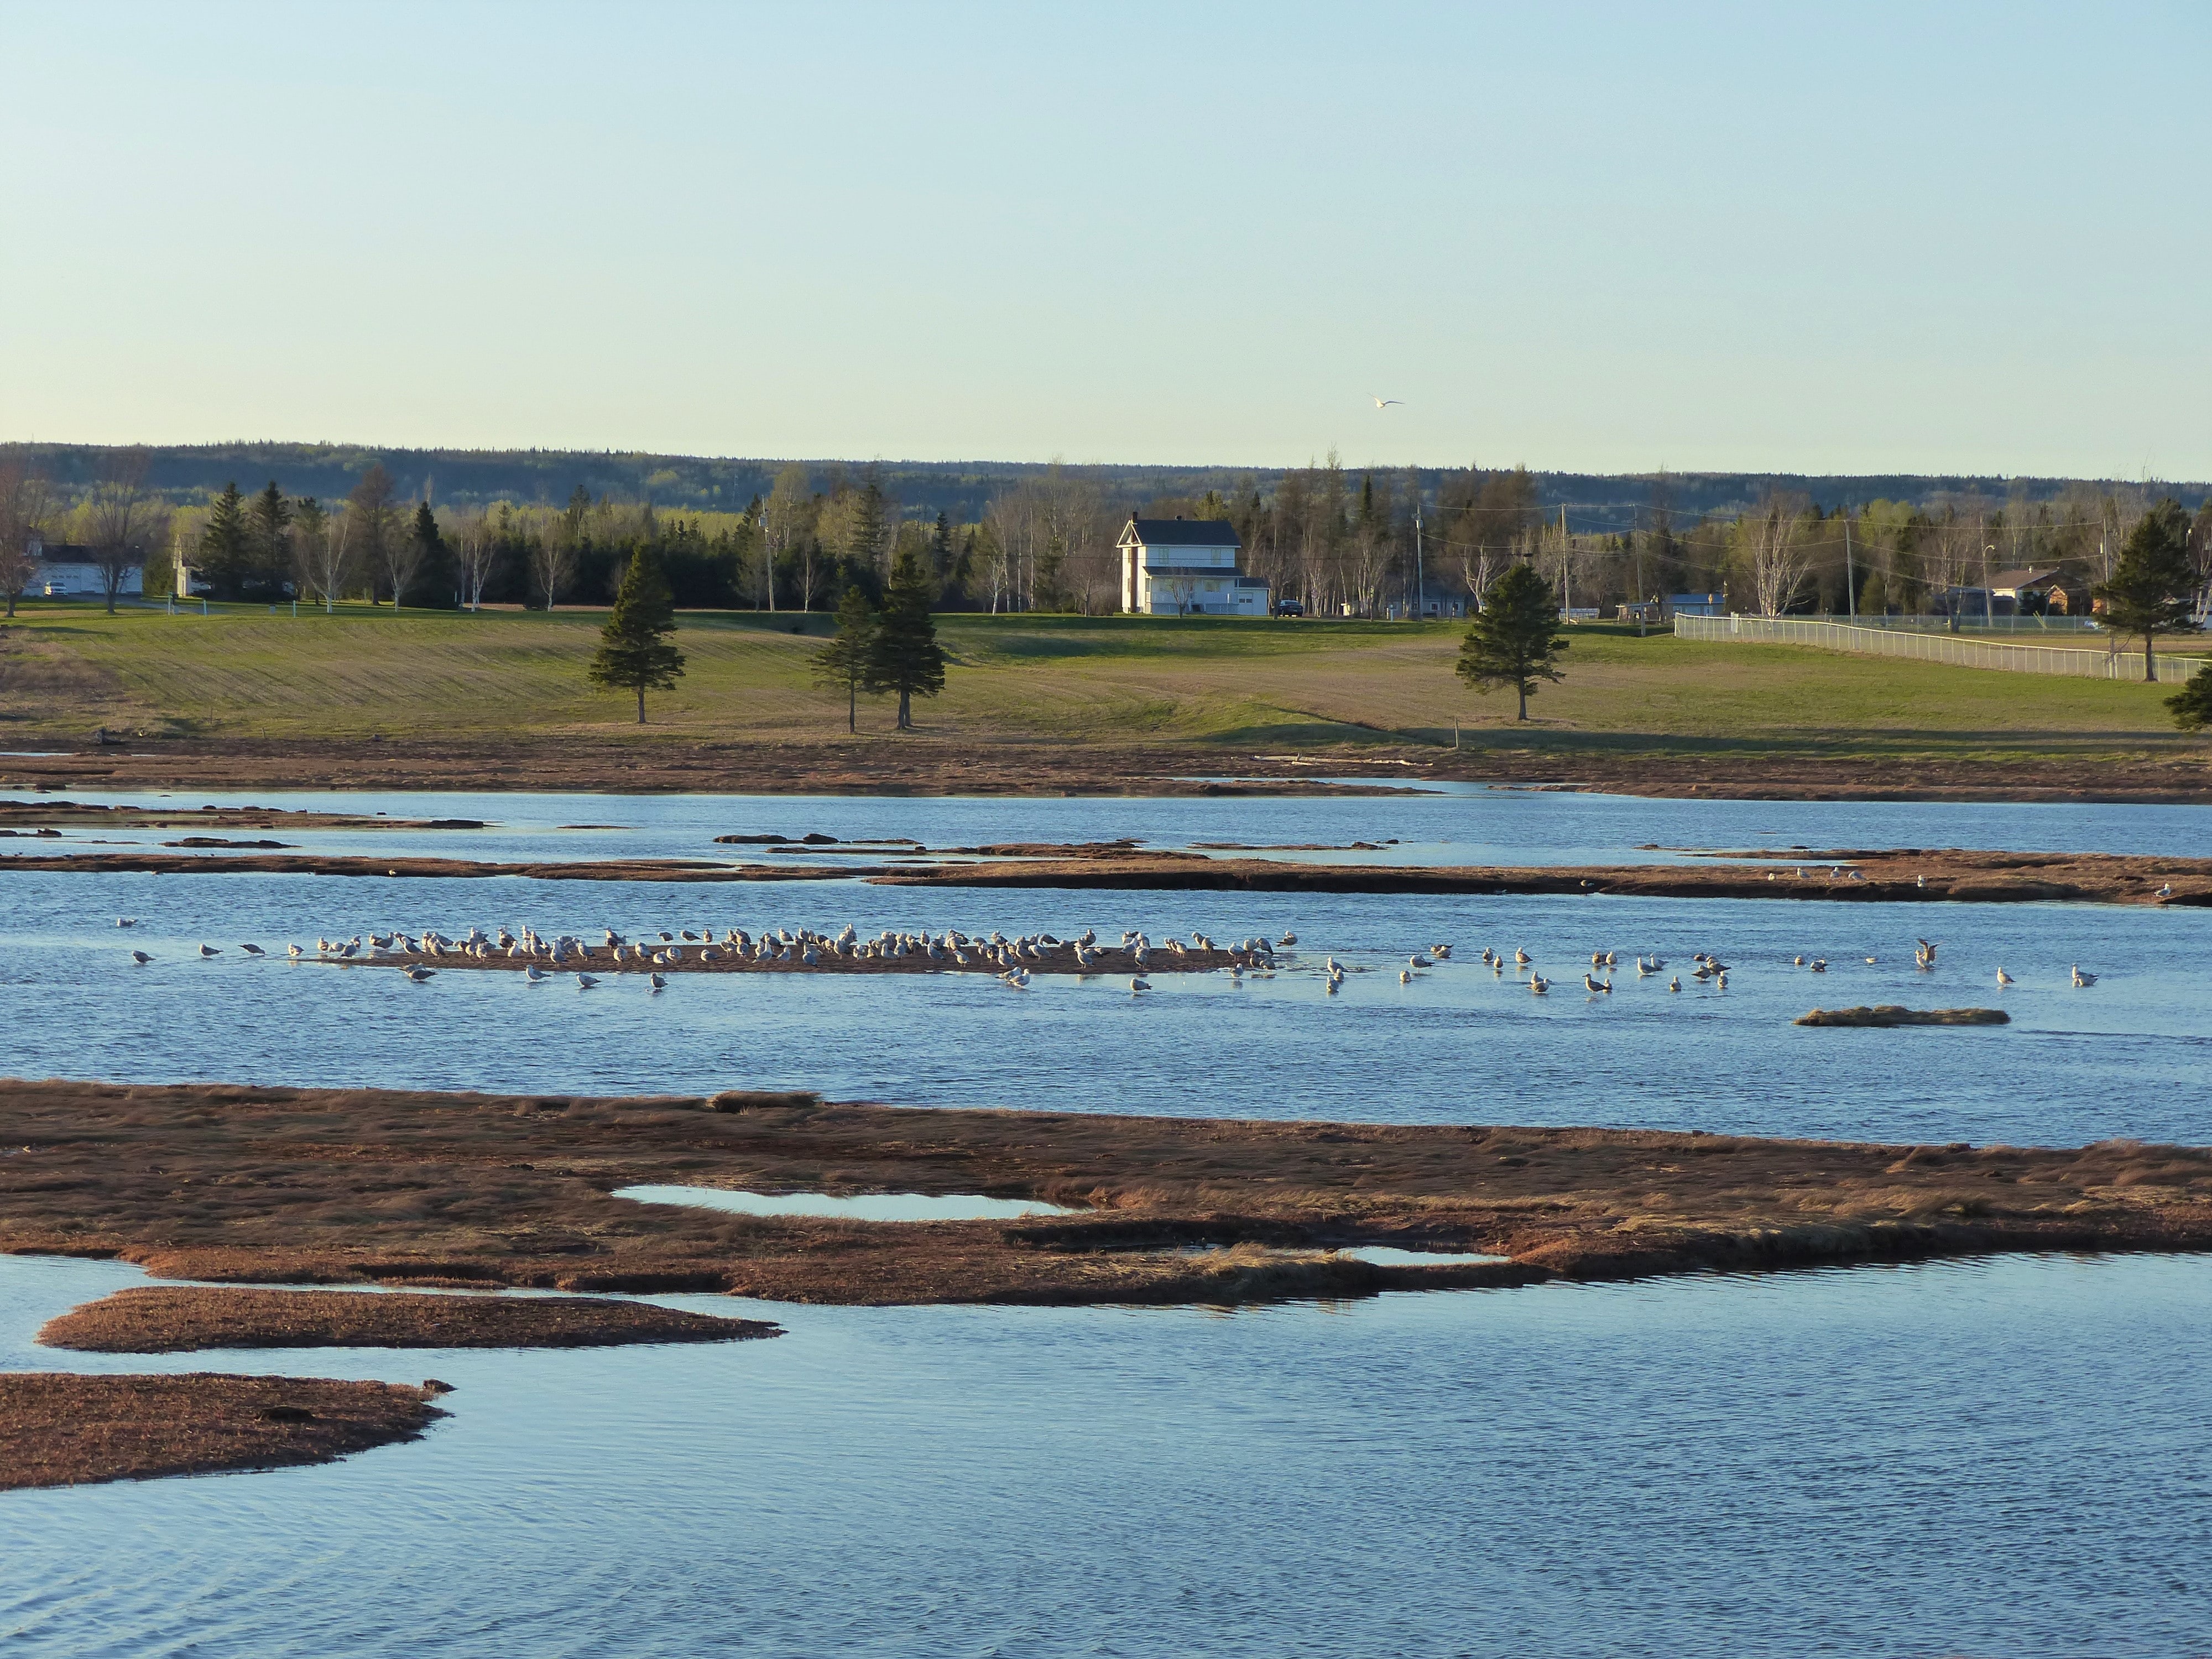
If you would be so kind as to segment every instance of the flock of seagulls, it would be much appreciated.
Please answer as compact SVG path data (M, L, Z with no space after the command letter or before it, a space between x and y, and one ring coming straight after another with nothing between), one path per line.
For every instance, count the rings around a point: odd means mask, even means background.
M836 934L780 927L755 935L742 928L659 930L632 939L607 927L595 944L568 934L546 937L528 927L472 928L458 938L431 929L315 939L312 951L296 942L284 947L287 959L393 965L415 984L426 983L440 971L432 963L447 956L477 963L520 958L524 982L535 987L571 973L580 992L597 988L604 981L582 964L603 961L618 972L644 970L652 992L666 989L665 969L690 963L781 963L817 968L914 959L901 965L927 969L995 969L998 981L1014 989L1030 987L1031 963L1103 973L1109 951L1115 951L1139 970L1127 981L1133 995L1152 988L1146 975L1154 963L1174 968L1204 967L1224 954L1230 977L1272 975L1278 968L1277 951L1296 946L1296 933L1286 932L1276 941L1258 935L1225 945L1194 929L1188 945L1174 936L1156 942L1142 930L1124 930L1116 946L1103 946L1094 928L1066 940L1043 932L1011 939L1000 931L972 936L953 928L938 933L885 931L867 940L850 924ZM234 948L250 958L269 956L258 944L241 943ZM202 961L223 955L223 948L204 943L195 948ZM155 959L147 951L132 951L133 960L143 966ZM134 918L118 918L118 927L135 927Z
M571 975L579 991L592 991L605 981L584 964L603 963L619 973L642 970L653 994L667 988L666 969L690 962L836 966L913 957L912 967L988 969L1009 989L1029 989L1033 965L1072 966L1078 974L1105 970L1105 954L1114 950L1137 969L1127 981L1133 996L1150 991L1152 965L1205 968L1208 954L1226 954L1231 981L1273 976L1281 964L1277 953L1297 945L1295 932L1273 940L1257 935L1225 946L1193 929L1188 945L1173 936L1156 942L1140 930L1124 930L1116 946L1102 946L1095 929L1066 940L1046 932L1009 938L1003 933L884 932L864 940L850 923L836 934L780 927L755 935L742 928L659 930L631 939L608 927L596 943L504 927L450 937L436 930L380 932L286 945L287 958L396 966L415 984L434 978L438 959L520 958L525 983L538 987ZM1486 946L1480 959L1501 979L1510 965L1539 997L1553 988L1524 945L1508 955ZM1595 950L1580 979L1592 999L1611 996L1620 958L1613 950ZM1411 954L1397 974L1400 984L1452 959L1452 945L1438 941ZM1692 953L1690 979L1726 991L1731 966L1707 951ZM1322 964L1324 991L1334 996L1346 982L1348 969L1332 954ZM1923 938L1915 940L1915 970L1934 972L1942 942ZM1638 981L1667 972L1666 958L1638 953L1632 961ZM1830 971L1828 958L1798 953L1790 964L1818 975ZM2068 982L2075 989L2094 986L2100 975L2071 963ZM233 947L246 958L267 958L270 953L258 943L242 942ZM224 948L201 942L195 948L202 961L222 956ZM2020 981L2000 964L1995 980L2001 990ZM1668 992L1681 993L1684 976L1679 971L1668 977ZM142 966L155 960L151 952L134 948L131 958ZM117 927L135 927L137 918L118 917Z

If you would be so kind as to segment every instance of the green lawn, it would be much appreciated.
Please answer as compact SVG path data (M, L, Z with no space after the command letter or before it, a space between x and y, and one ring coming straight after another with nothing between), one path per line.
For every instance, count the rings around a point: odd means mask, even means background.
M2166 688L1972 670L1781 646L1689 642L1603 626L1571 630L1567 680L1534 698L1530 726L1516 726L1510 696L1476 697L1451 675L1460 629L1446 623L945 616L939 628L953 661L945 695L918 710L925 727L945 736L1118 742L1158 740L1289 748L1335 743L1452 742L1535 748L2079 758L2201 751L2172 730L2160 703ZM27 603L0 641L0 747L47 736L82 737L93 726L251 737L616 730L629 720L625 698L590 690L582 674L602 612L404 613L355 606L293 616L252 608L171 615L54 602ZM804 738L842 734L843 699L811 685L805 659L826 629L826 618L687 612L678 636L690 668L678 691L651 699L655 726L685 734ZM864 704L864 729L887 729L890 708Z

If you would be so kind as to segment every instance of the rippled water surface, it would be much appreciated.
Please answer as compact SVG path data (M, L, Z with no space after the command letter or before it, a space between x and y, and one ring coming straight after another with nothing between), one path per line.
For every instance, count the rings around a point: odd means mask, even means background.
M887 889L852 883L696 887L529 880L0 874L0 1073L598 1093L793 1087L896 1103L1371 1121L1618 1124L1912 1140L2073 1142L2118 1135L2212 1140L2212 911L2089 906L1844 904L1820 902ZM1039 975L1022 992L980 975L678 976L656 997L637 975L611 976L586 995L568 978L532 988L514 973L449 970L419 986L389 970L246 958L234 948L364 931L530 922L546 933L850 923L860 927L1152 933L1298 937L1295 965L1272 979L1158 973L1140 997L1121 979ZM1917 1006L2003 1006L2015 1022L2004 1030L1841 1030L1792 1027L1807 1008L1887 1001ZM1543 1000L1474 959L1481 945L1528 948L1555 987ZM1728 990L1662 988L1702 949L1732 963ZM1612 994L1590 998L1581 981L1596 948L1619 954ZM1399 984L1408 956L1440 939L1457 945L1454 960ZM1325 994L1319 966L1332 953L1355 969L1340 994ZM1668 975L1639 981L1629 963L1639 951L1668 957ZM1913 970L1915 937L1942 941L1934 974ZM2088 991L2068 984L2073 963L2101 976ZM1798 954L1826 956L1826 975L1792 965ZM2000 964L2021 982L2000 993Z
M1419 1296L1248 1311L759 1307L790 1330L775 1341L558 1353L219 1353L143 1360L62 1355L26 1346L38 1321L136 1277L119 1265L0 1259L0 1365L298 1371L457 1383L430 1437L320 1468L0 1496L0 1645L30 1655L818 1655L1685 1656L2198 1655L2211 1622L2212 1262L2054 1259ZM729 1312L725 1297L665 1301Z
M1015 842L1076 842L1134 836L1159 848L1210 842L1261 845L1373 842L1375 848L1333 855L1360 862L1538 864L1667 860L1669 848L1945 847L2212 856L2212 808L2184 805L1986 805L1950 803L1693 801L1463 785L1428 785L1382 797L1121 799L523 794L405 792L69 793L66 799L183 809L245 805L417 819L465 818L487 821L483 830L428 831L213 831L251 839L276 838L315 852L435 855L496 860L656 857L762 857L758 849L716 846L718 834L908 837L933 848ZM26 850L44 852L157 846L187 831L70 830L66 840Z
M775 1341L552 1353L324 1352L103 1358L30 1346L41 1320L139 1278L122 1264L0 1258L0 1369L269 1370L457 1382L431 1437L318 1469L0 1496L0 1651L40 1655L2203 1655L2212 1621L2212 1261L2061 1258L1430 1295L1256 1310L752 1308L715 1297L659 1300L781 1320ZM0 1073L597 1093L792 1086L892 1102L1254 1116L1619 1124L1936 1141L2212 1140L2212 912L2134 908L874 889L854 882L778 886L0 873ZM502 820L496 830L332 836L336 848L503 857L711 854L716 832L908 836L935 844L1006 839L1387 841L1405 858L1617 860L1639 845L1989 845L2212 854L2205 810L1677 803L1488 791L1363 800L1019 801L327 797L267 803ZM1280 975L1036 981L1016 992L980 975L678 977L657 997L634 975L531 988L507 973L447 971L419 987L389 971L246 958L235 947L386 928L530 923L546 932L845 924L1299 938ZM1806 1007L1877 1001L2007 1007L2005 1029L1867 1031L1795 1028ZM1525 945L1556 987L1545 999L1474 958ZM1663 988L1699 949L1731 962L1729 989ZM1620 954L1610 994L1582 989L1593 949ZM1442 940L1458 956L1401 984L1407 957ZM1915 937L1941 940L1936 972L1913 970ZM1330 953L1353 970L1334 996L1319 973ZM1644 981L1626 963L1656 951L1670 968Z

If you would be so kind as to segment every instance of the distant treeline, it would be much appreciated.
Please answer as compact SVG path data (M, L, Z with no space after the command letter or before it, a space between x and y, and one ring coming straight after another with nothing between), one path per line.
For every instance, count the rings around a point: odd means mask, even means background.
M906 495L916 468L787 463L732 507L703 508L574 483L561 501L456 498L401 477L373 458L321 490L298 490L281 473L246 474L183 493L162 483L162 456L203 452L1 450L0 488L0 542L26 536L143 554L148 593L167 593L179 565L218 599L362 599L428 607L607 603L635 552L650 548L683 608L831 609L848 587L878 599L899 552L913 551L933 577L939 610L1109 611L1120 604L1118 536L1131 513L1231 521L1244 545L1243 568L1314 614L1389 615L1450 608L1480 592L1510 561L1530 562L1575 609L1691 592L1722 593L1728 608L1756 613L1939 611L2000 570L2060 568L2073 595L2108 577L2130 532L2160 496L2173 494L2197 513L2191 547L2212 580L2212 511L2203 491L2105 483L1948 481L1929 495L1859 495L1838 503L1773 483L1747 505L1701 507L1702 484L1664 476L1640 482L1640 500L1613 507L1547 499L1546 479L1526 470L1346 469L1333 455L1315 466L1229 477L1201 469L1151 469L1209 483L1203 490L1135 489L1135 475L1090 467L1030 467L991 481L971 513ZM89 453L100 462L73 480L61 471ZM486 467L538 458L487 457Z
M650 501L659 513L741 513L793 464L804 469L809 492L830 493L860 470L855 462L715 458L568 451L420 450L349 445L237 443L145 448L147 488L169 506L198 505L233 480L276 481L287 495L343 498L372 465L384 468L398 497L456 507L501 502L560 510L580 488L593 501ZM1928 475L1844 476L1732 473L1601 475L1540 471L1530 472L1541 507L1568 507L1573 530L1613 530L1661 505L1679 519L1737 515L1776 493L1801 496L1827 512L1884 499L1937 512L1960 500L2051 500L2080 484L2117 489L2123 481ZM1013 462L880 462L873 470L880 488L913 518L976 524L995 497L1053 474L1054 466ZM1058 468L1097 485L1104 498L1125 509L1158 498L1242 497L1255 489L1271 498L1293 469L1101 465ZM113 452L90 446L0 444L0 454L33 464L66 500L76 500L100 478ZM1434 501L1459 469L1383 467L1373 471L1419 480L1422 493ZM2156 485L2194 510L2212 486L2191 483Z

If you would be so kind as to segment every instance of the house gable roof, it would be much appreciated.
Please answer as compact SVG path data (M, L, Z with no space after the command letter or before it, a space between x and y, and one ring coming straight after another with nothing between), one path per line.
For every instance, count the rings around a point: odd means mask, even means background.
M1231 525L1226 521L1179 519L1146 519L1132 516L1125 530L1121 544L1127 545L1132 537L1146 547L1171 547L1241 548L1241 540Z
M2056 580L2061 574L2057 568L2021 568L1997 572L1990 578L1990 585L1993 590L2017 590L2046 585Z

